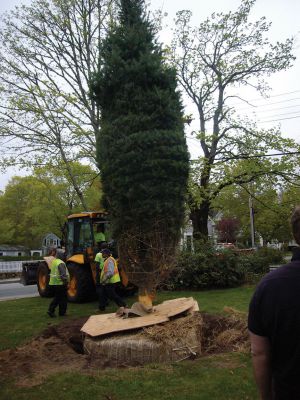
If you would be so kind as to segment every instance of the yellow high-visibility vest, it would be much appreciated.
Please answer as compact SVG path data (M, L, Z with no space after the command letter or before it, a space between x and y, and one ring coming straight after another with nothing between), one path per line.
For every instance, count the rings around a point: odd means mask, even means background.
M50 276L49 285L63 285L64 283L60 277L58 266L61 264L65 264L63 261L57 258L53 260L50 266ZM66 273L68 277L68 282L69 280L69 273L67 267L66 268Z

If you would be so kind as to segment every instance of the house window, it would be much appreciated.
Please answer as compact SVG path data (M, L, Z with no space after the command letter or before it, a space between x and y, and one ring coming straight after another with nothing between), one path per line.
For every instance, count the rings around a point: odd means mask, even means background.
M186 238L186 249L187 251L191 251L192 249L192 237L191 235L187 235Z
M0 252L0 256L3 256L3 252Z
M18 252L18 256L22 256L22 253L20 252Z
M47 247L52 247L56 246L57 242L56 244L57 241L55 240L57 239L49 238L46 243L47 245Z

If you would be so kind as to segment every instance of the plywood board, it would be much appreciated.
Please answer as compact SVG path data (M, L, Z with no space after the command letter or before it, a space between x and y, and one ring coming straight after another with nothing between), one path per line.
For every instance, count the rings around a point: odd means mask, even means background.
M200 311L199 306L197 301L194 301L194 303L193 307L188 311L193 312L198 312Z
M189 310L190 309L194 307L195 300L191 297L192 298L182 298L170 300L166 301L159 305L155 306L155 311L163 315L167 315L170 318L177 315Z
M91 316L81 329L82 332L94 337L104 335L115 332L137 329L170 321L168 319L187 311L191 312L199 310L198 303L192 298L180 298L166 301L154 307L153 312L140 317L128 318L125 319L115 314L104 314Z
M104 335L110 333L129 330L136 329L157 324L162 323L168 321L168 317L160 314L152 313L144 317L128 318L124 319L119 317L114 314L110 314L98 315L91 316L81 329L81 331L86 333L91 336L97 336Z

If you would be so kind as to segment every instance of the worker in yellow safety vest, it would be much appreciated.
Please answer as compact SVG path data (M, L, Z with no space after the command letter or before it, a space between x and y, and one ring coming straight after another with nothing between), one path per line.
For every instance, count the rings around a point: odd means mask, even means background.
M64 254L63 250L55 248L51 250L50 255L54 257L54 258L50 265L50 275L49 286L53 288L54 293L54 297L49 306L47 313L51 318L55 317L55 310L58 305L59 309L59 316L65 316L67 309L67 294L68 284L70 280L70 276L67 268L63 260L64 258Z
M96 229L96 233L94 234L95 242L98 246L101 246L102 243L106 241L106 239L104 231L104 226L103 224L99 224Z
M97 284L100 283L100 276L104 266L104 261L101 250L100 252L97 253L94 260L96 264L96 282Z
M104 248L108 247L107 246L106 242L104 242L102 247L102 243L100 247L101 247L100 251L96 254L94 261L96 266L95 271L96 292L98 296L99 299L101 295L102 297L103 295L100 280L101 273L103 269L104 265L104 259L102 255L102 248ZM108 304L108 300L106 298L106 304Z
M107 299L113 300L119 307L128 307L124 301L116 292L116 285L121 281L118 269L116 260L112 257L111 252L107 247L102 250L102 256L104 260L103 267L100 274L100 281L97 285L97 291L99 299L99 310L104 311L107 303Z

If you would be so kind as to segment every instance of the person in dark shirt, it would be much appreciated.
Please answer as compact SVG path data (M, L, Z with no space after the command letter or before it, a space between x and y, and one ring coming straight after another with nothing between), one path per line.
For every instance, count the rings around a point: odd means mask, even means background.
M267 274L258 285L252 298L249 307L248 326L250 338L252 358L255 378L262 400L300 400L300 394L300 247L296 247L293 251L291 262ZM292 229L296 242L300 245L300 205L294 211L291 218Z

